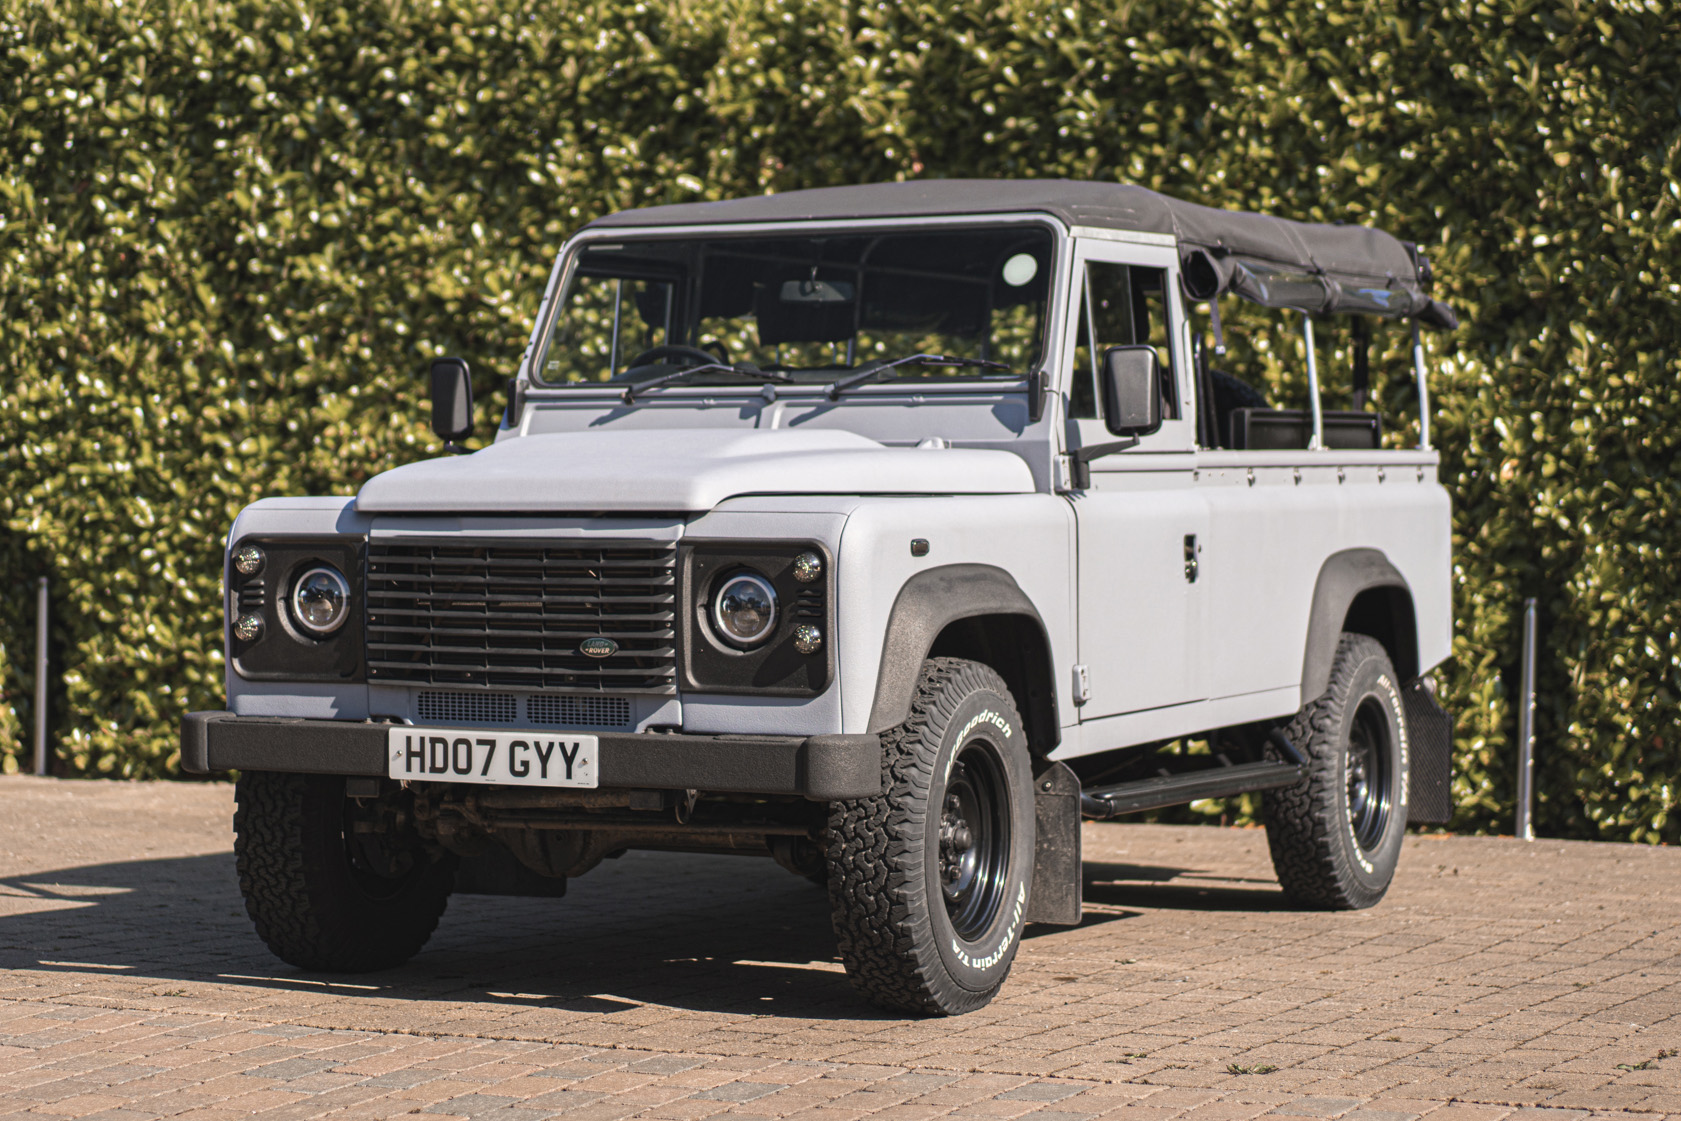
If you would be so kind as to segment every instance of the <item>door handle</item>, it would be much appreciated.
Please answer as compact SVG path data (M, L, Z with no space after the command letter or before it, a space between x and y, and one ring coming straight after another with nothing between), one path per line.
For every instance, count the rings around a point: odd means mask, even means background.
M1197 580L1199 572L1199 568L1197 536L1193 534L1186 534L1183 540L1184 571L1187 582L1194 584Z

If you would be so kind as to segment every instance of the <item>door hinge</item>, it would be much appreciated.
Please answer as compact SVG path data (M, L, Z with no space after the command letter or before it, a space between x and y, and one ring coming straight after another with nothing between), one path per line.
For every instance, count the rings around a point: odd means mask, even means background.
M1194 584L1197 580L1199 571L1199 564L1198 555L1200 551L1195 534L1186 534L1183 540L1184 573L1187 581Z
M1088 702L1090 697L1090 685L1088 667L1084 664L1074 664L1073 669L1073 703L1077 706L1082 706Z

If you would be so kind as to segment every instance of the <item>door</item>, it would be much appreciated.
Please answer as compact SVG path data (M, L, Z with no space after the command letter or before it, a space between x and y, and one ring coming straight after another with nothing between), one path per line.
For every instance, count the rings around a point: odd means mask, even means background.
M1117 440L1103 422L1098 377L1105 348L1145 343L1156 347L1162 363L1163 425L1130 450L1091 460L1087 485L1070 469L1070 498L1077 516L1078 659L1086 668L1088 698L1079 711L1083 721L1202 701L1208 694L1202 646L1203 620L1200 549L1208 527L1207 505L1195 487L1194 395L1180 322L1176 256L1171 248L1081 238L1075 244L1073 283L1063 357L1067 451Z

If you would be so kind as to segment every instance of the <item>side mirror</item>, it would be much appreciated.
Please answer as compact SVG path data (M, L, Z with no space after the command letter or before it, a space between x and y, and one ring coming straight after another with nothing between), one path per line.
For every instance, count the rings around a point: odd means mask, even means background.
M455 357L435 359L430 366L430 382L433 432L446 443L446 450L458 453L464 451L457 443L472 433L472 395L469 366L465 360Z
M1106 424L1111 432L1124 436L1142 436L1159 430L1162 419L1159 357L1154 347L1146 345L1131 345L1109 348L1103 355L1103 387Z

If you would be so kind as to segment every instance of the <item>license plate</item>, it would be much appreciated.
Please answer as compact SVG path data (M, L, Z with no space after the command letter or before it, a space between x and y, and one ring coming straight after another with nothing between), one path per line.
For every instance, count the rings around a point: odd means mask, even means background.
M473 729L446 729L394 726L388 733L388 776L395 779L510 785L595 788L598 784L599 737L572 733L490 732Z

